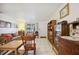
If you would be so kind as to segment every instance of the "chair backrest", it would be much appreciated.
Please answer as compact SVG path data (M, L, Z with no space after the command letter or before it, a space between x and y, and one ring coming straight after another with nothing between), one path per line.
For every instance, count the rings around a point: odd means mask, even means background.
M21 36L23 43L26 43L28 41L34 41L35 44L35 35L27 34L23 36Z
M27 34L26 36L28 39L29 40L35 40L35 35L31 34Z
M35 39L35 35L31 34L33 35L29 34L26 34L28 35L21 36L23 43L25 51L26 52L28 53L28 51L33 50L34 50L34 55L36 52L36 46Z

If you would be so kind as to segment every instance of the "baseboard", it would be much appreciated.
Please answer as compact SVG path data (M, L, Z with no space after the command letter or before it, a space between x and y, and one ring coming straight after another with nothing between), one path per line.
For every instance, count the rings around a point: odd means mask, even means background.
M54 46L53 49L56 54L57 56L58 54L58 52Z
M46 38L46 36L40 36L40 38Z

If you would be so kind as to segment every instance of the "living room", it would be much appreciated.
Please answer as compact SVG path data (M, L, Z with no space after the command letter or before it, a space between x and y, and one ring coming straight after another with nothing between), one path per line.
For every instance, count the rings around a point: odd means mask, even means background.
M24 52L25 56L26 55L30 55L32 51L28 53L25 53L26 51L23 47L23 43L22 43L23 41L21 40L23 35L25 36L26 34L28 37L28 34L34 35L34 36L30 38L32 39L35 35L36 38L34 39L36 43L34 50L34 55L71 55L79 54L78 49L79 49L78 46L78 36L79 32L78 34L79 25L78 27L79 23L79 18L78 14L79 15L78 11L79 5L78 3L4 3L0 4L1 9L0 10L0 43L1 55L19 55L19 54ZM58 24L63 24L62 27ZM20 46L20 52L18 52L19 48ZM59 41L56 41L56 39L59 39ZM66 42L68 44L63 44ZM64 39L67 39L65 42ZM63 28L62 30L59 28ZM58 32L63 31L60 33ZM57 34L57 38L56 36ZM36 54L35 53L36 50ZM64 34L61 34L62 33ZM73 43L75 44L72 44Z

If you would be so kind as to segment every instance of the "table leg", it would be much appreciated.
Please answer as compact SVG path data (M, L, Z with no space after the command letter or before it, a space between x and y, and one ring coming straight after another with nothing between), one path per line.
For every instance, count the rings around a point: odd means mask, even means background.
M18 49L15 50L15 55L19 55Z

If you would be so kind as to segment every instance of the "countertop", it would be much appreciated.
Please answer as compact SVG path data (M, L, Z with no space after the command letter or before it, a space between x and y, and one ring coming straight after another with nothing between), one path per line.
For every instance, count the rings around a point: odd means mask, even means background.
M62 36L60 37L68 40L76 41L79 41L79 37L71 36Z

